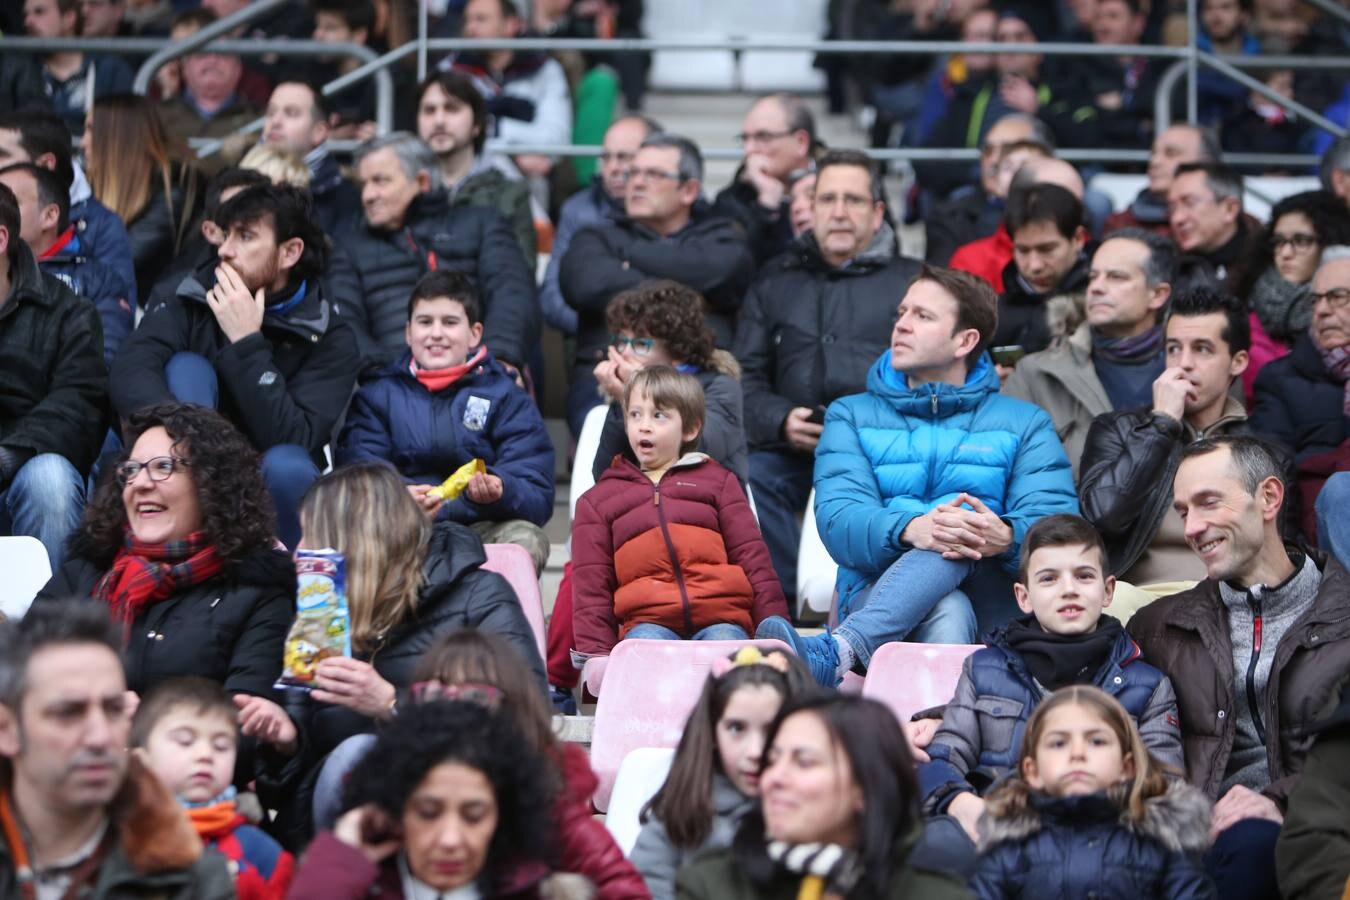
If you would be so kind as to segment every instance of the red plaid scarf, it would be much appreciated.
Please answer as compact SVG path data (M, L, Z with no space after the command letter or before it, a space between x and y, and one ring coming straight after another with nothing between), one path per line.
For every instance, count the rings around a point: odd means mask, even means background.
M108 603L115 618L129 625L139 616L146 606L172 596L176 591L203 582L223 570L224 562L203 532L193 532L186 540L154 544L143 543L128 534L123 547L119 549L109 572L100 580L95 589L95 597Z

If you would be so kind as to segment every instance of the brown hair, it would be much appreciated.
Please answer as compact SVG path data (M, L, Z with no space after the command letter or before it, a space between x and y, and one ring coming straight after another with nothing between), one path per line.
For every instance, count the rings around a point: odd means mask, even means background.
M998 321L998 297L988 282L977 276L961 271L924 264L913 282L932 281L954 298L957 304L957 316L955 332L970 329L976 330L979 334L979 343L966 359L967 369L972 369L987 348L997 329Z
M685 285L671 280L649 280L616 295L609 303L606 310L606 324L611 333L628 331L639 337L648 337L662 341L672 359L701 368L708 368L715 350L715 339L704 317L705 300L700 293Z
M382 461L351 464L321 477L306 491L299 510L305 544L313 548L333 548L344 553L353 648L370 654L393 629L413 614L424 579L423 568L433 528L393 467Z
M139 705L133 718L129 739L131 747L144 747L157 724L172 710L187 707L199 717L222 716L234 725L237 715L237 711L228 692L217 682L202 677L184 676L166 680L151 690Z
M1133 765L1133 775L1126 780L1127 796L1127 816L1135 823L1142 822L1145 815L1145 801L1167 792L1167 767L1151 755L1145 746L1134 721L1121 704L1113 697L1095 686L1073 685L1054 692L1036 707L1027 724L1017 764L1017 772L1022 776L1027 761L1034 759L1049 714L1060 707L1075 705L1091 711L1115 734L1123 753L1128 755ZM991 816L1002 818L1019 814L1030 801L1030 793L1023 776L1006 781L1004 788L993 791L988 798L988 811Z
M633 396L639 390L646 394L656 408L676 411L680 415L682 430L686 432L696 428L701 432L706 413L705 398L702 386L694 376L680 372L670 366L660 365L639 369L625 385L622 408L626 411ZM680 452L685 453L698 448L698 437L697 433L692 441L682 443Z
M1098 552L1103 576L1109 575L1107 550L1099 532L1092 523L1080 516L1071 514L1056 514L1039 519L1027 532L1021 548L1017 580L1026 586L1029 573L1030 557L1038 549L1068 546L1085 546Z

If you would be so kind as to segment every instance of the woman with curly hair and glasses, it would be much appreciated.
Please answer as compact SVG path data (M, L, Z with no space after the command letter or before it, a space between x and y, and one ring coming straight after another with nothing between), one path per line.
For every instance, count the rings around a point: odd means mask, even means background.
M386 900L525 898L593 897L582 878L555 875L549 767L508 714L478 700L437 700L409 708L382 731L373 749L354 769L346 785L347 811L330 832L321 833L309 848L287 896L293 900L370 897Z
M748 482L748 450L743 424L740 367L729 351L715 349L714 336L704 317L704 298L696 291L672 280L648 281L615 296L605 311L610 336L607 357L593 371L610 407L592 470L597 480L618 453L633 458L625 432L621 400L625 385L634 372L647 366L668 365L695 376L704 389L706 415L698 449L735 473L743 485Z
M293 562L276 544L272 505L260 472L258 456L246 438L216 412L199 406L173 403L148 407L131 416L126 430L127 450L103 480L70 542L71 555L38 596L34 603L84 596L106 605L125 630L127 685L138 694L173 676L196 675L218 682L235 697L268 697L281 670L284 638L294 615L296 580Z

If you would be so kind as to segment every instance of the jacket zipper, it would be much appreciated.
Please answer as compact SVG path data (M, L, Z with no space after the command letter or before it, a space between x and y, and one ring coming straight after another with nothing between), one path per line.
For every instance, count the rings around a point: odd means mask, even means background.
M1255 676L1262 649L1263 621L1261 605L1259 600L1248 595L1248 602L1253 614L1253 647L1246 673L1246 686L1247 700L1260 743L1264 746L1266 742L1266 735L1261 711L1258 700L1255 682Z
M689 640L693 635L693 628L691 608L683 575L660 501L661 497L660 484L655 484L653 492L654 501L662 534L671 562L674 575L681 598L684 626L684 638Z

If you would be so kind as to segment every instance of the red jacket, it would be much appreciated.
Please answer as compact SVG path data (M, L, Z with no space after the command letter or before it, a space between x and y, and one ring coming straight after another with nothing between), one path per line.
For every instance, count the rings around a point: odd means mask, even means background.
M979 276L988 282L999 295L1004 294L1003 271L1013 259L1013 241L1001 223L993 235L970 242L959 247L952 256L949 264L951 268Z
M1290 346L1270 336L1255 313L1249 314L1251 336L1248 366L1241 376L1243 385L1245 403L1248 409L1254 408L1254 388L1256 377L1265 365L1289 354Z
M577 651L593 655L606 654L635 624L650 623L666 626L687 638L703 628L719 622L738 625L751 635L759 621L770 615L788 616L786 602L752 511L736 476L703 453L686 454L654 485L633 462L617 456L594 487L578 500L572 538L574 611L573 626Z

